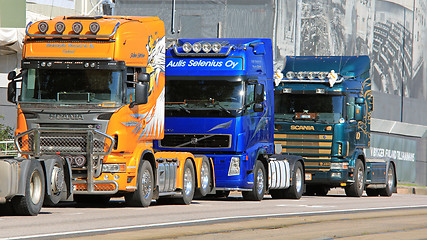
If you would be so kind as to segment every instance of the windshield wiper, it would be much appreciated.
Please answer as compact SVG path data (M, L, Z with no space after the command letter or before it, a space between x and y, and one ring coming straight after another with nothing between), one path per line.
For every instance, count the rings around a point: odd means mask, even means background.
M280 117L275 117L275 119L279 119L277 120L290 123L295 123L295 120L286 118L282 117L284 118Z
M179 107L179 109L180 109L188 113L191 113L190 110L189 110L182 104L175 104L177 103L170 104L166 103L166 107L176 107L174 106L169 106L171 105L175 105Z
M228 113L229 114L231 114L231 112L227 109L222 106L219 102L215 102L214 105L215 106L217 106L222 110Z

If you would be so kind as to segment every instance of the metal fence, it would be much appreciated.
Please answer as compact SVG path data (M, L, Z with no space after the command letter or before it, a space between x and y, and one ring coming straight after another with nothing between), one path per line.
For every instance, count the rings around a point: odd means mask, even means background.
M18 153L14 145L14 141L12 140L6 140L4 141L0 141L0 156L3 155L16 156Z

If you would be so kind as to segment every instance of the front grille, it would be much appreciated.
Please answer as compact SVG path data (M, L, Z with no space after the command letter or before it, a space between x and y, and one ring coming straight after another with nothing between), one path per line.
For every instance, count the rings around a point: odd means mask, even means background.
M164 138L160 142L160 147L179 148L231 148L231 135L210 134L165 134Z
M64 130L54 129L33 129L17 136L15 140L19 151L23 154L35 155L37 156L45 154L90 154L88 153L104 155L111 151L111 146L114 140L109 136L92 129L77 130L73 129Z
M332 141L332 135L328 134L274 134L275 143L280 143L282 146L282 153L297 154L308 158L313 157L315 158L320 157L329 157L331 153Z

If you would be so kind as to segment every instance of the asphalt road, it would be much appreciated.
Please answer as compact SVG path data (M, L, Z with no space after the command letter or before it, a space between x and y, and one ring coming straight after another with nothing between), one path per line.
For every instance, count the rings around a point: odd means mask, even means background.
M68 238L87 239L201 239L284 239L285 237L303 239L321 239L342 238L367 239L371 236L376 239L395 237L419 239L426 238L427 234L427 195L395 194L391 197L371 197L349 198L338 191L325 197L309 196L304 196L299 200L274 200L267 196L262 202L253 202L243 201L239 193L232 194L228 199L205 200L194 200L191 205L158 205L154 202L149 208L135 208L125 207L123 199L113 199L107 207L81 207L69 202L59 207L51 208L43 208L41 214L35 217L0 216L0 238L23 239L35 238L46 239Z

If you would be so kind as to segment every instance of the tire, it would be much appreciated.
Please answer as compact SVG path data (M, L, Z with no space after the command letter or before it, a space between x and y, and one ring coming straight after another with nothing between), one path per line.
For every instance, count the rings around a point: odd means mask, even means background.
M66 196L66 185L64 175L64 167L63 163L60 159L56 158L54 163L53 164L52 169L47 170L47 171L51 171L51 179L47 179L47 184L46 188L50 187L51 189L51 195L47 194L48 190L46 192L44 200L44 206L53 206L59 203L59 202L63 197L65 193Z
M378 196L379 194L379 190L377 189L373 189L367 188L366 190L366 194L369 196Z
M35 160L31 162L26 176L25 183L25 196L15 196L12 200L12 205L14 210L16 214L20 215L35 216L39 213L42 207L44 199L45 193L45 178L43 170L41 165L39 161Z
M203 158L201 166L200 177L200 185L196 190L195 194L195 198L199 199L205 196L211 191L212 187L212 173L211 175L212 170L208 160L206 159L208 158Z
M148 207L151 203L153 197L154 183L154 179L153 170L151 164L146 160L141 160L140 166L138 170L137 181L137 189L135 192L131 193L125 195L125 201L128 206L143 207Z
M73 195L73 198L76 203L80 206L100 207L104 207L108 205L109 202L111 197L110 196L100 195Z
M244 200L255 201L260 201L263 199L266 189L266 173L265 168L261 161L257 160L253 171L254 175L254 180L253 187L252 191L243 191L242 194Z
M355 179L355 182L351 185L345 188L345 192L348 197L361 197L364 191L365 175L364 167L362 161L359 159L356 160L354 175Z
M176 202L179 204L183 204L188 205L192 202L194 196L196 184L195 181L195 175L194 166L191 160L187 159L184 165L183 176L183 182L182 197L178 198Z
M392 196L395 185L395 173L393 164L390 163L389 166L387 173L386 180L386 188L382 189L379 190L379 195L381 196L385 196L389 197Z
M289 188L285 189L280 189L270 190L270 195L271 195L273 199L282 199L286 198L291 199L300 199L304 191L304 178L303 180L304 173L303 168L301 162L300 163L299 161L295 163L294 168L292 179L293 179L292 184Z

